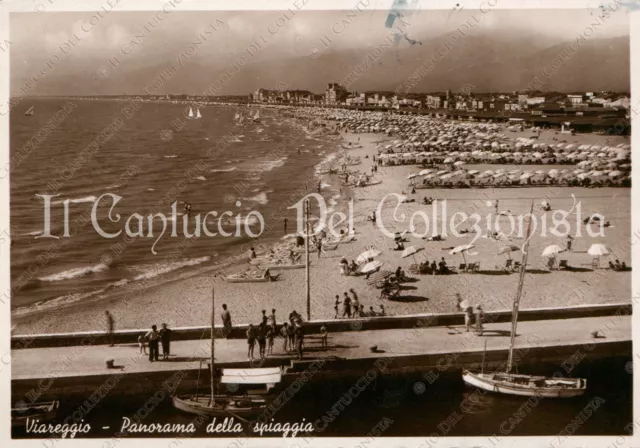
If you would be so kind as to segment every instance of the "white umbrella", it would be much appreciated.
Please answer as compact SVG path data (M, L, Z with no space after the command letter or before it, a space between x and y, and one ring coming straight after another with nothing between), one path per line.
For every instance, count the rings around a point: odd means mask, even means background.
M361 273L366 274L375 271L380 268L383 264L383 262L379 261L373 261L364 265L360 270Z
M565 251L566 249L561 247L557 245L550 245L543 250L542 255L543 256L552 258L556 256L558 254Z
M519 247L515 245L507 245L499 249L498 254L498 255L507 254L510 259L511 257L510 253L516 251L520 250L520 247Z
M417 253L417 249L413 246L409 246L402 252L401 257L404 258L405 258L416 253Z
M466 261L465 252L466 252L475 247L475 245L471 244L466 244L468 245L464 245L458 246L451 250L449 253L453 255L456 254L461 253L466 265Z
M357 257L356 262L361 263L367 262L368 260L376 257L380 255L382 252L376 249L370 249L362 253Z
M588 250L588 254L594 256L607 256L611 254L611 249L605 245L600 243L596 243L598 244L592 244Z

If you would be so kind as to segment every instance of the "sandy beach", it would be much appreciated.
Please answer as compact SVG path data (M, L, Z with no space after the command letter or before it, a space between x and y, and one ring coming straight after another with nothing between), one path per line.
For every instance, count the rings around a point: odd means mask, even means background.
M419 170L418 165L380 167L374 178L381 183L364 188L344 188L335 209L347 212L347 199L353 198L354 210L355 240L321 254L320 259L315 251L311 254L311 319L333 318L335 297L354 288L365 311L372 305L377 312L381 303L389 315L453 311L457 309L456 292L473 304L482 304L486 310L510 309L519 277L503 269L507 256L496 253L504 244L487 236L486 223L478 224L484 229L480 234L448 235L441 241L428 241L418 236L433 236L433 228L426 231L423 220L415 219L415 236L407 232L405 246L414 246L419 252L403 259L400 251L394 251L394 239L383 235L379 227L381 223L391 232L408 230L411 216L422 211L433 222L434 205L422 205L423 196L446 201L446 214L439 205L436 220L441 229L444 215L448 223L455 212L477 213L483 217L493 213L492 201L499 200L499 208L517 216L528 212L532 202L537 206L541 200L548 200L553 209L546 213L550 229L554 210L568 211L580 202L581 219L573 213L567 220L575 237L571 252L560 253L559 259L566 260L573 270L547 270L542 250L550 244L564 245L564 238L536 231L531 239L528 266L521 305L522 309L604 303L628 303L631 299L631 273L603 269L609 260L619 259L630 265L630 189L618 188L545 187L490 189L419 189L413 195L407 176ZM279 319L285 318L293 309L306 316L305 269L281 271L277 282L235 284L223 282L219 270L209 269L203 272L182 274L174 281L121 295L111 300L84 304L42 316L36 315L14 318L15 334L100 330L104 328L104 310L110 310L115 317L116 329L145 328L165 322L173 327L209 324L211 286L215 284L217 304L227 303L235 323L259 322L260 311L275 308ZM364 276L340 276L339 261L343 256L350 261L371 246L383 252L377 259L384 263L382 268L394 271L399 265L414 281L406 283L399 297L391 301L380 299L380 290L368 285ZM476 247L464 256L467 262L479 263L479 272L449 275L409 275L409 266L417 262L445 259L449 266L455 267L464 262L462 254L450 255L449 250L456 246L473 243ZM377 134L347 134L344 138L359 147L347 151L350 156L361 159L362 163L348 168L371 173L373 156L388 137ZM597 211L613 225L604 229L604 236L589 236L580 220ZM585 252L592 243L604 243L613 250L612 256L601 260L601 269L592 269L592 257ZM375 226L366 219L387 195L403 193L412 201L397 206L397 197L389 196L381 208L382 221ZM578 135L566 139L578 143L604 143L606 136ZM322 175L322 182L340 186L341 179L335 174ZM504 216L499 219L501 231L509 234L510 218ZM229 267L227 272L240 272L251 268L246 262ZM516 245L523 245L526 228L510 240ZM513 253L513 260L521 260L520 251ZM472 227L463 223L458 229Z

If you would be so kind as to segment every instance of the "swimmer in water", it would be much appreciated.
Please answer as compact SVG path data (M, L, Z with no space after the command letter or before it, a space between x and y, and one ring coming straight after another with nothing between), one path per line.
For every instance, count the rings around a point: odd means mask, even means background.
M185 204L184 209L186 214L189 214L191 210L191 205L190 203L185 201Z

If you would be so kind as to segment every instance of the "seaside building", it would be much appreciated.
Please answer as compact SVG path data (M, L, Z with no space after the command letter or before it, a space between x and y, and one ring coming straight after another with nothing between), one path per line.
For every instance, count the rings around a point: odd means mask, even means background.
M345 102L349 95L347 89L343 86L338 83L328 83L327 88L325 92L325 103L334 105L341 104Z

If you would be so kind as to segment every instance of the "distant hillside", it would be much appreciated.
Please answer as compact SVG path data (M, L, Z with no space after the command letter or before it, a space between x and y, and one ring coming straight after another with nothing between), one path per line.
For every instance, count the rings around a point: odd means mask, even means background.
M604 39L590 38L554 71L551 67L554 61L571 42L554 42L543 36L512 31L476 32L463 37L458 33L451 33L410 46L405 40L398 46L385 46L373 42L369 48L334 51L327 50L316 58L304 57L265 60L247 64L231 76L217 95L247 94L258 87L273 88L284 83L290 89L307 89L318 93L324 91L327 82L346 82L350 73L353 82L349 87L353 90L394 90L409 79L422 66L422 74L414 77L412 92L457 91L470 84L475 92L524 90L537 77L542 83L540 90L573 91L630 90L630 61L629 36ZM104 58L97 58L91 61L74 61L68 64L60 64L39 82L34 93L91 95L100 94L142 94L145 86L149 85L169 64L147 65L134 59L125 61L116 69L111 69L108 77L101 79L95 75L97 67L104 64ZM231 55L228 60L210 60L194 57L155 93L201 94L217 80L219 85L226 67L240 56ZM443 45L455 35L457 39L443 57L438 56L438 50L443 53ZM12 72L12 91L16 91L22 81ZM542 74L542 67L548 67L549 77Z

